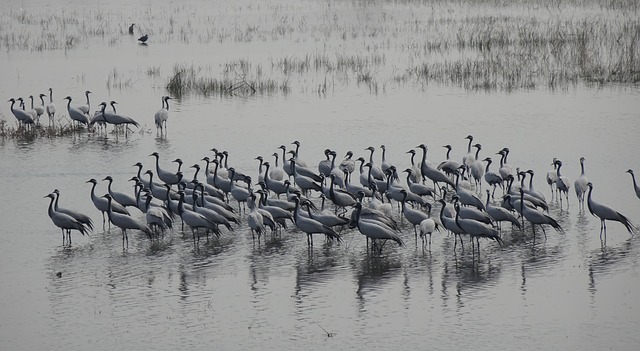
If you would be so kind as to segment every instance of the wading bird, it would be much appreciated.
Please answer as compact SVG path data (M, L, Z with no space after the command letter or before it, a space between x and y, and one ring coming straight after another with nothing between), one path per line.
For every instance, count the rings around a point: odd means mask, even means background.
M146 224L140 222L127 214L124 214L113 211L112 204L112 197L108 194L106 194L101 197L106 199L108 203L108 212L107 210L108 217L111 223L118 227L122 230L123 240L123 248L125 245L125 241L128 248L128 236L126 232L127 229L135 229L143 231L151 240L153 233L150 229Z
M162 135L164 129L166 135L166 125L169 115L169 104L168 100L172 99L168 96L162 96L161 101L162 99L162 108L154 114L154 119L156 128L160 130L160 135Z
M600 237L602 241L602 233L604 232L604 239L606 243L606 220L617 221L623 224L629 232L633 235L637 230L634 224L626 217L620 213L608 206L601 204L597 202L592 199L593 184L589 181L587 185L589 189L587 202L588 208L591 214L599 218L601 222L600 233Z
M52 192L44 197L50 197L50 202L48 210L48 214L51 219L55 225L61 229L63 237L63 246L66 244L71 246L71 230L78 230L83 236L87 233L87 229L84 224L75 219L69 215L63 213L57 212L53 209L53 205L55 196ZM66 241L65 238L65 230L66 232Z
M626 172L630 174L632 178L634 189L637 197L640 199L640 187L636 182L636 181L633 170L629 169Z

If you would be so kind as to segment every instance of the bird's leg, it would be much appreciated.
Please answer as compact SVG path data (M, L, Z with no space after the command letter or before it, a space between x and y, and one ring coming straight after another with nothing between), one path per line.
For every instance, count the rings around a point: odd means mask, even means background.
M546 232L544 227L542 224L541 227L542 228L545 239L546 241L547 239Z

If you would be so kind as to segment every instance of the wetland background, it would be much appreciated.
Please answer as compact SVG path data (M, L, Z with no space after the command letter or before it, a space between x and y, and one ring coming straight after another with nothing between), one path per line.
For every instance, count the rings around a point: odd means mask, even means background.
M578 208L572 192L568 211L553 201L550 212L566 230L563 236L548 230L548 239L532 242L530 236L507 231L505 249L483 241L480 261L474 262L469 251L454 253L451 237L435 233L430 252L415 246L411 228L405 223L405 248L389 248L383 257L371 258L358 231L345 231L343 245L317 245L309 252L302 232L289 230L277 241L253 245L246 224L195 251L190 234L177 230L166 236L161 247L152 248L142 235L130 235L130 248L123 252L119 229L103 230L84 181L112 175L116 189L124 191L138 161L152 169L151 152L159 151L163 168L178 156L190 165L211 154L209 148L226 149L235 168L257 176L257 154L269 158L279 145L301 140L301 158L315 166L326 147L367 157L364 147L387 145L387 158L401 167L410 164L406 150L427 143L431 162L444 160L443 144L452 144L456 159L465 153L467 135L472 133L487 157L508 145L512 164L536 170L535 186L551 198L544 177L554 156L564 160L563 172L574 180L579 173L579 158L585 156L587 174L594 185L594 197L640 223L640 201L633 195L627 168L639 169L639 19L636 1L577 1L187 1L183 2L157 1L9 1L0 17L0 97L33 96L53 88L61 127L68 124L63 97L69 95L81 102L84 90L92 90L92 105L115 99L122 111L143 125L142 131L126 137L82 131L54 137L12 134L17 125L7 102L0 111L4 134L0 141L0 174L2 226L0 265L0 349L174 349L216 347L227 349L310 347L367 349L410 348L506 348L635 349L639 343L638 239L613 222L605 245L599 240L599 220ZM58 231L47 216L45 194L60 188L63 205L90 214L98 226L89 238L74 234L72 248L62 248ZM172 95L167 137L156 137L152 118L164 94ZM144 33L151 37L145 47L135 40ZM126 31L131 22L137 26L133 37Z

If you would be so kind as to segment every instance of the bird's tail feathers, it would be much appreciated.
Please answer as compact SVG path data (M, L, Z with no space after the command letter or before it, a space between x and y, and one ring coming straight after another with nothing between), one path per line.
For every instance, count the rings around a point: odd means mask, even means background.
M324 233L328 238L332 240L336 239L338 242L342 242L342 239L338 233L336 232L331 228L327 226L323 226L324 228Z
M630 234L634 235L638 230L637 226L632 223L627 217L619 213L617 213L619 216L621 220L621 223L626 227Z

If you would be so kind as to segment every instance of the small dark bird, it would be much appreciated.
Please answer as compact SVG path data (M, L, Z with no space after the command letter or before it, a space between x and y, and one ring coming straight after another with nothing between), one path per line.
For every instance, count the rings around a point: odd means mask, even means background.
M130 25L128 30L130 35L133 35L134 33L134 29L135 23L133 23Z
M138 38L138 42L139 41L142 43L146 43L146 42L148 39L148 35L146 34L142 36L143 37Z

